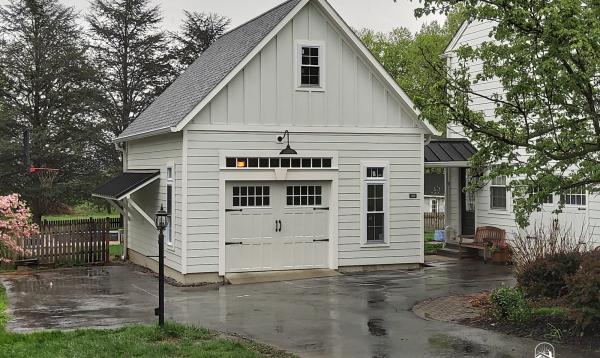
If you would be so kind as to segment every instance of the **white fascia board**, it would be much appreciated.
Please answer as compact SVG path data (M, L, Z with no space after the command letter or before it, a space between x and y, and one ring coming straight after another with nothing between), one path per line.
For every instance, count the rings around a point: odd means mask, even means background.
M368 48L364 44L355 34L350 27L330 4L325 0L318 0L316 1L326 13L344 32L346 36L350 39L352 43L370 63L380 75L384 78L387 83L409 108L413 111L417 118L415 121L424 129L430 134L438 136L442 134L427 121L418 119L420 112L412 101L404 91L400 87L397 83L372 54Z
M469 25L470 21L466 20L465 19L459 29L455 34L447 46L444 50L442 56L444 57L448 57L449 53L453 51L458 41L462 36L468 25Z
M115 143L119 143L133 140L140 139L153 136L160 134L168 133L172 132L172 128L170 127L165 127L157 129L156 129L128 136L120 136L116 138L111 142Z
M196 106L184 118L177 126L171 128L171 132L177 132L182 130L206 105L211 102L214 97L242 70L246 67L249 62L281 31L310 0L303 0L293 9L284 18L237 66Z

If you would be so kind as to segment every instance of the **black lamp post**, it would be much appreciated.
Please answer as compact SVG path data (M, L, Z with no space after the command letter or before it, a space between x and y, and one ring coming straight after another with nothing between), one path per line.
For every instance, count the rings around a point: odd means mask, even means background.
M287 136L287 146L279 153L282 155L296 155L297 153L295 150L290 147L290 135L288 130L286 130L283 135L284 136L280 136L277 138L278 142L282 142Z
M159 232L158 239L159 257L159 307L155 309L155 315L159 315L159 325L162 329L164 326L164 279L165 281L164 272L164 231L168 226L169 217L167 213L164 209L162 203L160 210L156 213L156 217L155 221L156 227Z

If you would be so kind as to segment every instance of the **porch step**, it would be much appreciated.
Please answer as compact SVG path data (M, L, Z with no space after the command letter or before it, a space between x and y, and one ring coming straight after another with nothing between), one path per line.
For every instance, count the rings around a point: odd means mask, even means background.
M449 247L448 244L446 247L440 250L438 250L437 255L445 256L450 257L459 257L459 252L458 248Z
M244 284L268 282L281 281L287 281L314 278L336 276L341 274L335 270L327 269L310 269L306 270L271 271L258 272L230 273L225 274L225 282L232 284Z

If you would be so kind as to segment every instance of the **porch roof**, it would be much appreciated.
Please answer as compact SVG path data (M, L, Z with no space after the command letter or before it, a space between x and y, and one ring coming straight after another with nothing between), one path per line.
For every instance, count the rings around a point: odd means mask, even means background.
M466 139L455 139L442 138L438 139L432 139L430 143L425 147L424 158L426 166L469 166L468 161L477 151L473 145Z
M115 177L93 191L92 196L112 200L121 200L136 191L159 178L160 170L141 170L139 171L133 171L125 172Z

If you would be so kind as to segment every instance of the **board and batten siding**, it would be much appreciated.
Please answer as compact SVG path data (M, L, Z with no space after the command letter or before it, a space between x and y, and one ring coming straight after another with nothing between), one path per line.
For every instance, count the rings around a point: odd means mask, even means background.
M384 80L340 32L314 4L309 4L298 13L233 79L188 125L187 129L197 129L197 125L282 125L290 128L310 126L359 127L417 127L416 116L387 85ZM296 70L297 41L320 41L324 46L324 91L310 91L296 90Z
M302 156L302 151L325 151L338 152L339 170L338 188L339 192L338 207L339 266L393 264L422 262L422 203L423 163L422 152L423 140L421 134L387 134L383 135L361 134L315 133L294 133L292 143L294 149ZM218 272L219 178L219 152L223 150L244 152L250 150L278 151L283 147L275 142L276 132L246 132L190 131L187 136L188 158L188 273ZM361 161L390 161L390 247L361 248L360 214ZM408 198L411 193L417 193L417 199Z
M173 212L175 216L173 246L165 245L165 265L181 272L182 229L182 207L181 203L182 193L182 133L173 133L127 142L127 170L144 169L159 169L161 172L159 180L147 186L132 194L133 199L151 218L155 218L155 212L159 209L161 204L166 205L166 167L169 162L174 163L175 191ZM158 255L157 230L132 207L129 211L132 216L128 228L128 245L130 249L147 256L154 256Z

